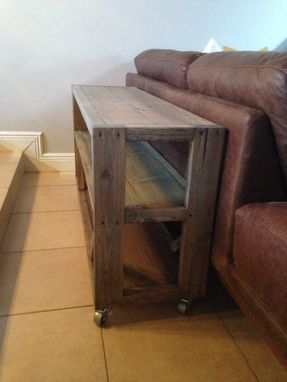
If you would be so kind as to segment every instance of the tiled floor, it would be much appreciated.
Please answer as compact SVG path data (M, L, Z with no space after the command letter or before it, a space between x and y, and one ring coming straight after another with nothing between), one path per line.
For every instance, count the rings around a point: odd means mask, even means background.
M18 166L19 160L22 154L21 153L7 152L0 152L0 176L1 182L0 187L9 187L10 185L16 170Z
M5 151L0 151L0 248L2 243L11 212L17 196L17 192L23 177L23 168L22 153Z
M131 382L178 382L207 382L211 381L242 382L262 381L279 382L287 381L287 375L235 306L220 288L206 299L195 304L190 317L178 315L175 304L156 304L140 307L119 307L112 312L108 327L101 329L93 324L92 292L88 259L86 255L83 231L74 175L70 173L42 173L25 175L1 251L0 262L0 381L86 382L90 381Z

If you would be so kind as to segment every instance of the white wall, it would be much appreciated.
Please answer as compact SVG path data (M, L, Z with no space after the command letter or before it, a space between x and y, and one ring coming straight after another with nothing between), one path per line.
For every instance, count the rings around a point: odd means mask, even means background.
M0 69L1 84L0 89L0 130L14 130L44 131L46 139L46 150L50 152L70 152L73 148L70 84L75 83L104 84L124 85L125 72L134 70L132 61L134 56L145 49L158 47L185 50L202 50L210 37L214 37L220 45L230 45L242 50L256 50L267 45L272 50L286 38L287 0L244 0L236 2L225 0L67 0L0 0L0 46L1 50Z

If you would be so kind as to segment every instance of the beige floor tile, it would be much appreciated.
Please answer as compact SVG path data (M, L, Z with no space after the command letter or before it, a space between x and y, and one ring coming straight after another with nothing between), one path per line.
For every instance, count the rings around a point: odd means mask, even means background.
M0 246L1 246L4 240L6 233L7 227L9 223L9 221L10 215L5 212L0 212Z
M9 195L9 189L8 187L4 188L5 187L0 187L0 231L5 222L8 216L9 219L9 215L11 211L11 201Z
M2 254L0 257L0 315L31 312L87 305L93 305L92 289L90 279L90 272L85 248L74 248L72 249L66 249L12 253Z
M0 163L18 163L18 162L22 155L22 152L10 151L0 151Z
M150 309L150 320L147 319L147 312L144 313L144 321L123 323L104 328L103 333L110 382L161 382L212 382L216 381L229 382L252 382L257 380L248 365L238 348L224 326L222 322L215 313L205 313L193 312L193 317L185 317L177 316L152 320L153 313Z
M2 207L6 198L8 191L9 188L7 187L0 187L0 211Z
M261 338L257 334L251 325L239 310L221 313L221 315L228 329L236 341L242 352L243 352L251 367L261 382L280 382L287 381L287 371L282 367Z
M13 207L17 199L19 193L21 189L21 185L24 173L23 168L23 160L18 166L13 178L13 180L10 186L9 193L9 201L11 205L10 206L11 212L13 209Z
M11 184L14 176L16 172L18 166L18 162L12 163L1 163L0 161L0 186L3 187L9 187Z
M18 195L18 198L15 204L14 211L15 213L24 212L28 212L32 211L34 212L57 211L79 210L80 208L78 193L75 184L70 186L57 186L35 187L22 187L22 188Z
M0 378L1 382L40 382L107 382L103 349L100 329L93 322L93 308L78 308L65 310L16 316L0 319L0 343L1 347Z
M11 205L8 190L9 192L9 187L0 187L0 247L5 234L6 228L8 224L9 220Z
M11 216L1 250L3 252L12 252L37 250L73 247L80 247L85 245L81 213L78 211L71 211L67 212L55 212L39 213L15 214Z
M76 184L75 172L42 172L40 173L26 173L24 177L22 185L25 186L50 186L55 185L53 186L62 185L72 185Z
M15 172L11 173L11 183L5 187L0 187L0 247L1 247L9 220L17 195L20 183L22 179L23 173L22 163L19 163ZM0 181L1 183L1 178Z

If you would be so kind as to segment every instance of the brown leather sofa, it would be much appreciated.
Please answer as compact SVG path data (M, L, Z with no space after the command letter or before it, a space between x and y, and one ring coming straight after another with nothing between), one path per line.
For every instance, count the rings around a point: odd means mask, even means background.
M202 54L198 52L180 52L169 50L148 50L135 57L137 72L127 74L126 84L146 91L225 127L227 131L227 138L219 194L211 255L211 262L218 272L221 279L243 311L255 325L282 363L287 366L287 155L287 53L235 52ZM187 147L182 143L160 143L155 141L154 146L184 175Z

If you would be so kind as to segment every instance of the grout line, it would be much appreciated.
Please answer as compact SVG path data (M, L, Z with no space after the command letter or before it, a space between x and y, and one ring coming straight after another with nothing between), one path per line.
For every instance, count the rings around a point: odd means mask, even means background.
M8 317L6 318L32 314L45 313L59 311L69 310L83 308L92 307L95 305L91 304L89 304L87 305L75 306L71 307L59 308L49 309L36 311L32 311L19 313L15 313L3 315L0 315L0 318L3 318Z
M104 358L105 366L106 370L107 382L109 382L110 381L107 362L106 352L104 340L103 330L101 327L101 335L103 348Z
M38 211L32 211L18 212L14 212L13 210L12 215L13 215L36 214L45 213L58 213L77 212L81 211L79 206L79 209L67 210L62 210Z
M56 184L40 185L23 185L22 183L21 187L26 188L42 188L49 187L47 188L52 187L72 187L76 186L76 183L72 184Z
M63 173L70 173L75 174L75 171L25 171L24 174L38 174L38 175L42 173L60 173L58 174Z
M50 251L57 250L74 249L82 248L86 248L86 245L82 245L84 246L62 247L49 248L41 249L34 249L28 250L16 251L0 252L1 255L7 254L18 253L35 252Z
M213 306L218 317L221 321L225 329L229 335L232 339L236 347L241 354L250 370L254 376L257 381L260 382L260 381L257 375L250 364L248 359L238 343L236 339L233 335L231 330L229 329L224 320L221 314L218 310L215 303L214 302L212 297L211 299L211 303Z

